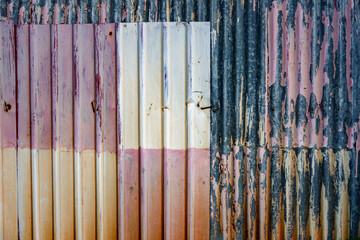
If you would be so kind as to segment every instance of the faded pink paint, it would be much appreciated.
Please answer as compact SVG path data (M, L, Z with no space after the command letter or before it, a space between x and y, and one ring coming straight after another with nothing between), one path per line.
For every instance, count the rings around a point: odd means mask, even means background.
M148 149L140 148L140 184L141 226L141 231L142 239L159 239L162 237L163 219L163 202L162 173L163 169L162 164L162 149Z
M165 235L167 239L185 239L186 237L186 167L186 150L182 150L164 149L164 208Z
M42 14L42 23L45 24L49 24L50 22L49 23L50 19L50 13L49 9L50 10L47 6L43 6L41 9L42 13L41 16Z
M13 12L14 2L9 2L11 3L7 3L7 19L11 19L13 14Z
M74 70L75 74L74 85L74 135L75 151L79 152L84 150L95 149L95 114L93 108L95 109L95 80L94 43L94 30L93 25L73 25L74 41L74 46L73 50L74 58Z
M53 24L58 24L62 22L59 22L60 14L60 8L58 4L59 3L55 3L53 9Z
M108 4L103 2L100 4L99 15L99 22L102 23L106 23L107 16L106 11L106 4Z
M287 7L288 2L284 1L271 4L270 10L267 14L268 23L266 28L272 30L268 32L267 40L266 63L269 67L266 71L267 82L266 80L267 89L276 82L276 69L277 59L279 55L279 49L274 47L268 47L277 45L277 37L282 30L281 39L283 48L282 55L282 68L280 84L287 88L287 104L289 108L286 112L284 104L282 112L284 119L284 115L296 111L295 106L297 98L300 94L304 96L307 102L306 108L309 107L310 99L312 92L316 97L317 104L320 105L323 97L323 86L329 82L334 76L327 76L324 72L327 43L327 26L329 26L329 20L325 16L325 12L322 13L322 21L326 27L324 33L324 39L321 46L319 66L316 70L315 78L310 83L311 55L311 40L313 24L311 17L311 13L306 14L298 2L295 14L295 28L288 28L286 21L289 13ZM286 123L283 121L285 128L290 129L291 135L284 133L270 140L271 123L268 110L269 92L267 92L265 124L266 134L265 138L269 140L268 143L284 145L285 146L298 146L323 147L328 145L328 137L324 136L323 133L328 124L328 119L323 117L320 106L314 111L315 118L310 118L311 111L306 111L307 124L304 120L297 127L295 119L291 119ZM351 56L350 57L351 43L351 21L346 21L346 59L347 86L349 94L349 101L351 101L351 89L353 81L350 76ZM334 9L332 38L334 42L334 56L339 44L339 24L340 12L336 9ZM280 11L283 13L282 21L280 30L277 23ZM316 119L319 115L320 123L320 129L318 133L316 131ZM354 2L350 1L347 6L348 17ZM351 146L350 140L354 130L347 131L349 138L348 146ZM300 78L297 82L298 76L300 72Z
M297 37L297 43L296 43L298 54L297 62L299 63L297 65L300 69L300 86L298 86L298 94L302 94L307 100L306 108L308 108L310 102L310 98L312 90L312 86L310 80L310 71L312 62L308 59L311 59L311 43L312 29L313 25L310 13L305 15L300 3L298 3L297 10L297 19L296 30L301 37ZM309 127L304 120L297 129L297 146L309 146L309 136L314 134L310 134ZM306 117L309 122L310 118L310 111L306 111ZM307 27L302 23L304 22L310 26Z
M119 239L140 239L140 193L139 170L139 149L128 149L120 150L119 148L118 155L118 185L119 218L119 236L123 236Z
M210 215L209 211L210 207L210 198L209 200L210 192L210 149L205 149L187 148L187 187L188 185L187 194L187 219L187 229L188 239L209 239L209 230L210 226L209 219ZM192 224L190 220L192 218L194 218L194 222Z
M47 149L51 148L51 133L52 129L51 118L52 105L51 104L51 55L50 32L50 25L30 25L30 86L31 108L31 145L32 149Z
M73 78L72 68L73 70L72 51L73 47L72 40L72 25L51 25L52 59L52 127L53 131L52 136L52 144L54 149L60 148L64 148L73 149Z
M15 48L14 31L14 27L13 23L9 21L0 22L0 47L1 45L0 54L0 82L1 86L0 91L1 102L0 117L1 137L0 143L2 148L16 148L16 133L17 129L16 120L16 81L15 74L16 76L15 63Z
M30 108L30 78L29 45L29 25L16 25L16 35L17 39L16 43L17 67L17 95L22 97L18 97L17 107L18 111L17 119L18 133L18 138L17 140L18 148L30 148L31 144L30 135L30 115L31 117Z
M25 6L22 6L19 10L18 20L18 24L20 25L24 24L25 13L26 9L25 11Z
M95 27L95 62L96 84L96 88L95 92L96 96L96 139L98 140L96 144L96 149L98 153L107 151L112 152L116 152L116 96L116 70L115 59L116 53L115 42L115 24L97 24Z
M313 92L316 97L317 103L320 104L323 94L323 87L326 83L330 83L328 82L329 78L325 78L324 72L323 70L325 66L326 55L327 37L326 39L327 32L327 28L324 28L323 42L321 44L319 66L316 70L315 80L314 78L313 81L313 89L312 87ZM324 17L326 16L324 10L322 13L322 22L324 26L328 26L329 22L328 23L328 18Z
M299 65L298 59L299 49L297 48L299 43L299 38L297 29L290 29L290 34L286 22L288 12L284 12L284 15L282 19L282 27L281 31L285 31L282 35L282 46L284 46L284 51L282 52L283 66L281 76L281 86L285 86L287 89L287 103L289 107L289 112L295 112L295 104L298 90L297 81L292 81L298 77ZM294 144L293 140L297 138L297 133L295 125L295 121L291 120L286 123L288 124L284 124L286 128L291 129L291 134L292 138L289 138L288 134L284 134L284 146L290 146ZM287 9L287 1L284 1L283 9ZM296 13L295 21L297 22L300 19ZM285 112L284 107L286 106L282 106L284 112ZM284 76L286 71L286 79Z
M327 77L324 73L325 62L326 58L326 52L327 40L326 36L327 32L327 28L324 29L323 42L321 43L321 47L319 59L319 65L317 69L316 68L316 73L313 80L312 91L316 98L317 104L319 105L321 104L321 100L323 96L323 86L328 83L329 83L329 79ZM323 146L323 140L324 136L323 135L324 123L323 119L322 112L318 107L315 113L316 114L314 118L309 120L310 128L309 133L310 131L310 146L321 147ZM325 12L322 12L322 22L326 27L328 24L328 18L325 17ZM316 135L316 120L317 116L320 120L319 131Z

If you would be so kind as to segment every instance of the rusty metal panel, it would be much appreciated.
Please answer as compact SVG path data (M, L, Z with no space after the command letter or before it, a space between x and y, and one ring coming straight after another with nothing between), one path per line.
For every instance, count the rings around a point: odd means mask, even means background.
M302 1L210 0L187 0L179 1L157 0L119 0L101 1L97 0L65 1L45 0L25 1L3 0L0 6L0 18L11 19L20 24L29 23L84 23L103 22L210 21L211 37L211 151L210 235L212 239L242 238L283 238L292 236L301 238L348 235L353 238L360 237L360 167L358 161L360 141L359 128L359 77L360 41L359 34L360 4L359 0Z
M211 239L256 239L342 239L359 237L360 180L358 176L359 130L359 109L358 102L359 82L359 27L358 18L359 1L343 1L237 1L222 1L219 5L215 0L211 12L212 54L212 67L211 170Z
M190 239L209 238L210 112L209 106L210 92L210 29L208 23L156 23L61 25L15 25L10 21L0 21L1 115L1 212L1 233L3 238L38 239L162 239Z
M205 0L138 0L44 0L2 0L0 3L0 20L14 20L15 24L69 24L100 23L137 22L156 22L173 21L177 22L184 21L209 21L210 15L210 6L209 1ZM218 2L214 0L211 4Z

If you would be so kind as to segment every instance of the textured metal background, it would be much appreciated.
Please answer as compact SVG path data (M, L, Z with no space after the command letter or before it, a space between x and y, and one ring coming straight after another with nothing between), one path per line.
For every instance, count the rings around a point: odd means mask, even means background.
M210 38L209 23L149 23L49 25L13 25L13 21L0 21L0 239L209 239L210 175Z
M131 1L32 1L25 0L16 5L2 0L1 13L3 18L10 18L21 23L50 23L55 22L68 23L136 21L211 21L211 102L212 106L211 125L211 200L210 218L211 239L232 237L245 238L271 237L276 238L340 238L360 236L360 170L358 162L360 146L359 122L360 60L360 2L356 0L299 1L239 1L224 0L218 1L165 0Z

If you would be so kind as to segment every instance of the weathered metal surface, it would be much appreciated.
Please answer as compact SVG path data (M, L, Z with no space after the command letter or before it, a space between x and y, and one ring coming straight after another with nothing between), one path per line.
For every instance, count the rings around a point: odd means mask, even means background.
M211 157L212 161L211 188L211 238L216 239L220 238L283 239L305 239L309 238L340 239L359 236L359 213L360 199L358 170L359 134L359 117L358 94L360 80L358 74L359 35L357 18L359 2L349 1L332 1L324 3L317 1L300 1L238 2L224 1L217 6L220 18L212 18L212 66L212 128Z
M279 238L283 237L314 238L335 238L342 235L355 238L360 236L360 203L359 152L360 142L359 127L360 49L359 26L360 2L356 0L303 1L205 0L185 1L151 0L85 1L1 1L1 18L13 19L19 23L71 23L156 21L210 21L211 37L211 182L210 234L212 239L236 238Z
M14 20L15 24L64 24L87 23L103 23L126 22L137 22L180 21L209 21L210 3L206 0L108 0L15 0L2 0L0 3L0 17L4 20ZM218 1L212 1L212 4Z
M140 239L209 239L210 143L210 36L209 23L171 23L52 25L15 25L10 21L1 21L0 26L0 83L2 108L0 113L1 135L1 190L0 232L5 239Z
M96 166L95 137L95 116L94 112L95 106L95 76L94 27L91 25L74 25L73 28L73 58L74 66L73 71L75 72L74 79L74 137L75 159L75 219L76 239L95 239L97 226L96 223Z
M17 186L16 182L17 174L16 139L17 135L16 116L16 80L15 57L15 48L14 27L12 23L8 22L0 22L0 96L1 102L0 125L0 167L1 165L0 174L0 238L3 239L17 238L18 234L17 225Z

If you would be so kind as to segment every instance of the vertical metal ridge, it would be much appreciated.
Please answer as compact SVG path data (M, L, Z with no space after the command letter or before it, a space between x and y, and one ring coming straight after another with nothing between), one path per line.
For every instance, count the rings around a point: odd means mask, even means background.
M104 104L103 84L102 77L105 77L99 74L103 67L100 57L102 57L100 48L102 48L104 43L100 40L101 36L98 36L102 33L101 25L94 25L95 53L95 131L96 153L96 199L97 239L104 239L104 186L104 146L103 139L104 135L103 130L103 112L104 110L102 104Z
M148 8L147 13L148 16L146 21L151 22L158 22L160 20L159 11L160 13L160 8L159 4L160 4L158 0L151 0L146 2L150 6L146 7Z
M96 23L103 23L101 22L101 18L102 16L100 11L99 13L100 7L100 2L97 0L86 0L87 2L84 9L87 14L87 22ZM99 8L98 6L99 4Z
M51 80L52 97L51 101L52 105L52 150L53 170L52 168L53 176L53 201L54 227L54 238L59 239L61 235L60 231L61 227L61 221L60 217L61 213L60 192L60 165L60 138L59 134L60 130L59 108L58 104L59 88L58 84L59 80L58 73L59 70L56 66L59 60L58 41L58 25L50 25L51 59L51 73L52 75Z
M187 171L187 179L186 177L187 185L187 239L193 239L194 237L195 218L194 211L194 201L193 197L194 191L194 180L193 176L194 172L194 166L189 160L191 156L188 149L194 146L194 138L195 136L193 124L193 110L194 104L192 98L192 82L193 78L192 71L193 56L192 45L193 47L192 40L193 40L192 33L192 25L188 23L186 31L186 45L187 49L186 52L187 62L186 97L186 105L187 109L186 114L186 122L187 132L186 137L187 151L186 155L187 161L186 165Z
M184 6L183 6L185 10L184 15L184 21L188 22L196 20L195 19L195 8L194 10L195 5L195 1L189 0L184 0Z
M221 15L219 10L220 4L218 1L210 1L210 10L209 14L210 24L210 34L211 42L210 40L211 61L210 65L211 73L211 111L210 118L211 138L210 159L211 163L210 192L210 239L216 239L222 237L221 228L221 224L218 220L221 213L220 211L221 197L219 197L221 194L220 186L221 182L220 169L221 155L220 157L221 137L220 126L221 112L220 89L219 84L221 84L220 77L220 67L219 58L221 49L219 44L220 40L219 24Z
M16 28L16 44L17 88L17 132L18 136L17 143L18 173L17 185L18 191L18 223L19 221L18 231L20 239L22 239L27 236L32 236L32 191L31 184L32 186L31 177L31 141L30 120L31 116L30 101L30 68L29 59L30 61L29 52L29 25L18 25Z
M294 28L288 28L292 24L288 21L290 13L287 10L286 3L282 5L283 12L282 25L282 29L285 33L281 34L281 40L283 48L281 52L282 56L282 63L283 73L279 73L280 84L286 85L285 90L285 108L281 110L284 121L284 128L282 142L280 143L284 148L284 154L285 190L285 201L284 206L285 210L284 229L284 237L292 240L298 236L297 219L297 206L294 202L298 203L297 188L297 178L299 170L296 164L301 161L297 153L290 147L306 144L306 139L307 135L303 123L300 113L294 117L292 113L299 108L306 108L306 102L305 106L298 106L303 103L301 96L307 96L307 92L311 89L303 85L308 85L304 81L308 80L309 69L307 63L300 60L307 54L309 47L305 46L306 42L307 33L302 31L301 22L306 21L301 12L296 11L295 16L296 21ZM299 81L291 81L296 78Z
M163 237L163 152L162 148L163 144L162 135L162 114L161 110L162 106L162 56L161 52L162 48L162 25L159 23L154 24L141 23L139 26L139 105L140 131L140 181L141 221L141 234L142 238L158 238ZM151 30L151 39L149 36Z
M76 239L96 238L97 234L96 211L96 168L95 123L95 112L96 108L95 99L95 67L94 27L91 25L74 25L73 28L74 80L74 142L75 154L74 158L75 162L75 219Z
M95 65L96 83L95 87L96 107L96 157L97 206L98 239L106 239L116 237L117 233L117 201L116 164L116 103L116 67L115 58L116 54L115 45L115 24L99 24L94 26L95 36Z
M353 2L354 6L351 10L352 23L351 38L352 43L351 46L351 75L354 82L351 90L352 92L352 103L353 101L352 117L354 124L358 129L354 128L354 135L359 132L359 119L358 114L360 113L359 104L360 85L360 81L356 81L360 76L359 68L356 67L359 62L360 58L360 37L359 33L360 27L357 23L360 18L360 9L359 2L354 0ZM359 194L358 194L360 187L360 166L359 162L360 154L360 138L358 134L356 139L354 139L354 151L352 151L352 157L350 165L351 166L350 181L349 189L350 201L350 208L349 237L355 237L360 235L359 231L360 227L360 207L358 203L359 201Z
M118 128L118 174L119 178L118 182L119 196L119 238L124 239L132 238L136 239L140 238L140 194L139 189L140 183L139 179L140 175L139 162L139 101L138 52L138 26L135 22L134 24L118 24L116 36L117 40L117 106L118 116L117 120Z
M258 106L259 118L259 131L258 135L259 139L258 158L259 166L259 196L259 231L258 229L260 239L266 239L270 238L270 165L270 156L269 151L266 147L267 143L267 138L266 134L269 128L268 122L266 116L266 104L267 100L266 95L267 91L266 86L267 79L266 70L266 48L268 40L266 34L267 24L266 20L268 12L267 11L268 1L262 1L258 3L259 11L259 25L260 23L259 32L259 48L260 52L259 61L259 77L260 81L259 85L259 102Z
M30 28L30 79L31 83L30 87L31 95L31 136L32 158L32 174L33 218L34 238L39 239L44 238L53 237L53 219L52 178L51 133L52 129L51 118L51 91L51 62L50 25L39 26L31 25ZM41 68L38 67L41 64Z
M163 23L162 28L162 62L162 100L163 122L163 145L164 151L163 155L164 167L164 176L163 180L164 188L164 230L163 239L170 239L172 229L171 222L170 224L172 206L171 199L171 181L170 183L171 170L170 163L168 163L168 154L166 149L171 147L171 142L169 133L171 128L171 118L169 110L171 106L170 93L171 90L170 71L171 52L170 51L171 27L168 23Z
M246 116L243 128L245 128L244 137L247 171L246 178L248 194L247 195L247 233L249 238L254 239L259 238L259 213L261 209L259 207L259 191L260 187L259 182L259 169L261 156L259 156L261 153L259 146L259 122L260 115L258 110L259 108L260 65L260 55L259 51L260 47L260 40L259 36L260 30L260 14L258 10L261 2L251 1L245 4L247 15L245 18L247 25L244 33L246 38L245 43L246 47L245 52L245 56L247 63L245 67L246 90L245 101L245 112ZM230 148L232 144L230 143Z
M18 231L17 214L18 210L17 203L18 199L17 194L17 154L16 152L17 144L16 140L17 136L16 114L17 110L16 101L16 83L15 34L13 22L0 22L0 47L0 99L1 103L0 116L0 184L0 237L3 239L18 237Z
M210 123L209 122L210 87L208 83L210 75L209 63L206 61L210 58L209 53L210 43L202 39L209 35L209 24L204 24L188 23L187 27L186 42L187 71L186 82L186 115L187 137L186 145L187 188L187 238L192 239L205 238L209 238L208 232L203 230L209 227L209 189L207 189L210 179L209 172L199 170L202 169L210 169L210 164L208 160L210 157L209 147L210 135L206 130Z
M144 125L143 127L144 122L142 118L143 114L145 110L143 101L144 95L144 85L145 71L144 60L146 52L145 51L146 47L146 42L144 41L144 37L146 29L144 29L144 23L138 23L138 32L139 38L138 36L139 62L139 121L139 161L140 165L139 169L140 169L139 173L140 177L140 230L141 238L146 239L148 234L146 225L147 213L147 207L145 197L147 193L147 182L144 173L143 169L146 169L146 162L143 161L143 153L142 148L144 144L143 141L143 131Z
M187 205L186 200L187 196L186 169L186 140L187 136L186 119L186 61L186 31L187 23L163 23L163 46L162 53L163 57L162 76L162 91L163 101L162 106L163 122L163 126L164 190L164 239L182 238L186 238ZM175 49L171 46L177 46Z
M281 85L281 73L277 73L277 69L282 69L282 56L280 51L277 47L281 47L281 36L283 16L279 9L274 7L269 13L268 18L268 36L269 40L267 48L269 60L267 70L269 75L269 79L267 83L268 96L268 118L272 129L269 133L269 149L271 149L271 194L271 220L271 236L282 238L284 237L284 201L283 197L284 193L284 156L283 158L284 151L282 143L283 139L282 135L281 122L282 111L281 106L284 96L284 91Z
M74 223L74 168L73 119L73 70L72 72L73 63L72 59L73 53L72 25L51 25L52 80L52 118L53 172L53 176L54 220L54 235L56 239L69 239L74 238L75 234Z
M81 176L80 171L81 173L80 153L79 149L81 149L79 142L81 138L81 129L78 125L80 121L81 117L80 108L80 83L79 79L80 73L79 66L80 68L80 60L77 56L79 50L78 35L78 25L74 25L72 29L74 38L73 41L73 47L74 69L74 93L73 97L74 105L74 172L75 182L74 186L75 192L75 204L74 208L75 212L75 227L76 231L75 233L76 239L81 239L82 235L82 223L81 219L82 214L82 210L80 202L82 202L82 198L80 188L81 190Z
M116 96L117 100L116 108L117 116L117 161L118 171L117 175L118 189L118 239L125 239L126 234L125 225L125 213L126 209L125 204L125 159L123 130L122 125L124 121L124 116L125 114L123 109L124 99L123 93L124 85L123 77L124 75L123 71L124 61L124 53L122 49L124 45L124 30L122 25L116 23L116 69L116 86L117 92Z

